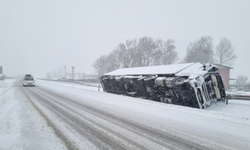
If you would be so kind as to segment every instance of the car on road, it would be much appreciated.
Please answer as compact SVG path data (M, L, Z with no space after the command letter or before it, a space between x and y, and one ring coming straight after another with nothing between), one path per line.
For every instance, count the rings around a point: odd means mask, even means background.
M32 75L28 74L26 74L23 79L23 85L24 87L29 86L31 86L35 87L35 81Z

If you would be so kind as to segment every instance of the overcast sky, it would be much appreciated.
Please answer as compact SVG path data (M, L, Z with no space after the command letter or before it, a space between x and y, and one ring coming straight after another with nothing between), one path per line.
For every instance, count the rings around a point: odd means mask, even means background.
M246 75L250 77L250 51L249 47L250 43L250 0L0 0L0 63L6 75L13 75L29 73L39 76L44 76L49 72L53 70L63 69L64 64L69 71L71 66L75 66L75 72L88 73L95 73L92 65L96 59L103 55L109 54L118 44L123 43L128 39L132 39L147 36L157 39L166 40L170 38L174 39L179 58L182 59L186 54L187 46L202 36L210 35L213 39L214 48L219 43L220 39L225 37L229 39L235 48L235 52L238 57L233 66L234 68L231 72L232 77L236 77L239 75Z

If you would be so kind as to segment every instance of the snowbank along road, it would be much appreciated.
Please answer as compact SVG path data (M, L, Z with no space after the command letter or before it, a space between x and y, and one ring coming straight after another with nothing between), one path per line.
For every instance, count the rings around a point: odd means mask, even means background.
M88 90L78 89L71 86L73 85L60 84L52 82L38 80L35 87L22 87L19 82L15 82L11 89L15 90L14 97L19 91L19 97L22 94L26 102L30 104L37 117L44 121L49 128L45 131L50 130L52 135L46 134L54 138L54 145L48 147L43 143L39 143L45 145L40 149L56 149L52 146L57 146L57 149L113 149L117 150L124 149L142 149L146 150L159 149L172 149L170 150L195 149L199 150L208 149L250 149L250 122L248 116L239 116L216 111L201 110L197 109L165 104L141 99ZM39 135L43 132L37 132ZM39 144L38 140L35 144Z

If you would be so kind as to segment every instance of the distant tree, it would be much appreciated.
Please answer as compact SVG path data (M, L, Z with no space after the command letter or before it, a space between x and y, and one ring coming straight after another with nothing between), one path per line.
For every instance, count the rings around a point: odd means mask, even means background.
M106 56L104 66L104 72L106 73L117 69L121 66L120 65L118 58L118 52L114 50L115 51L113 51L108 55Z
M249 81L246 83L246 86L249 90L250 88L250 82Z
M117 48L118 58L120 62L120 67L123 68L128 68L132 66L133 66L134 59L137 59L134 57L137 46L136 39L132 40L126 40L125 44L120 44Z
M232 47L232 45L230 41L231 40L225 39L227 38L222 38L216 48L215 55L215 62L218 63L222 65L232 65L233 63L237 57L234 53L234 47Z
M99 77L105 73L106 73L105 69L106 71L106 57L107 56L103 55L101 56L94 62L93 66L95 70L98 74Z
M212 63L213 61L213 47L212 38L209 36L202 36L201 38L192 43L190 43L187 49L187 54L185 58L185 61L188 62L197 62L206 63L208 62Z
M249 88L250 88L250 84L249 80L246 84L246 87Z
M177 53L175 50L176 46L174 44L175 41L171 39L166 40L168 41L163 41L159 39L156 42L157 47L159 50L159 52L156 58L155 62L157 62L154 64L165 65L172 64L176 61L177 61L178 58Z
M94 63L93 66L95 70L98 74L99 76L106 73L114 70L120 68L139 67L153 65L169 64L173 63L178 59L177 54L175 50L174 40L170 39L167 41L163 41L159 39L157 40L152 39L154 38L146 37L146 36L139 39L127 40L123 43L119 44L110 54L106 56L104 55L100 56Z
M238 76L237 85L238 86L242 87L243 85L244 87L248 79L248 77L246 76L240 75L242 76Z
M156 45L154 40L152 38L148 37L143 37L139 39L137 46L137 50L134 56L135 57L136 57L135 63L134 61L136 67L141 66L148 66L152 65L155 59L159 53L159 50L157 49L157 45Z

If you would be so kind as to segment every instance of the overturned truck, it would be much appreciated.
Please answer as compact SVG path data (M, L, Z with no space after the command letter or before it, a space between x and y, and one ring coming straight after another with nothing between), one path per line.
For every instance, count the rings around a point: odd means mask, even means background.
M210 105L212 102L224 100L226 96L224 87L222 79L216 66L210 64L192 63L188 63L184 64L177 64L169 65L155 66L132 68L125 68L116 70L103 75L100 79L104 92L126 95L136 97L167 103L192 107L199 108L203 109Z

